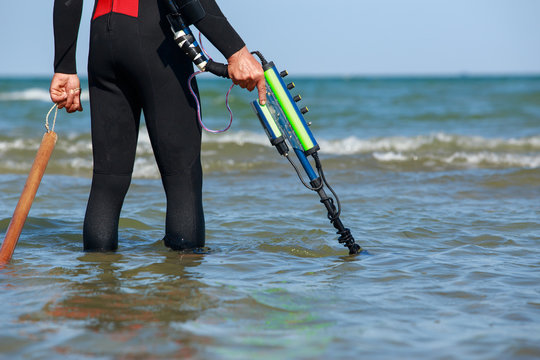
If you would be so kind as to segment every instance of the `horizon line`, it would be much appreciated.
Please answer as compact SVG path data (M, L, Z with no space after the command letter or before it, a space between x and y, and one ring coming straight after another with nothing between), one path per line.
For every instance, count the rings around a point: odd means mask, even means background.
M300 73L294 74L294 77L303 78L325 78L330 79L334 78L345 79L351 79L390 78L414 79L431 78L451 78L455 79L466 78L509 78L540 77L540 72L480 72L470 72L448 73L440 72L442 73L362 73L352 74L332 73L322 74ZM40 73L32 74L4 74L0 73L0 79L51 79L54 73L49 74ZM88 74L82 74L78 76L82 80L88 80ZM198 80L214 80L214 78L201 78ZM226 80L215 77L215 80Z

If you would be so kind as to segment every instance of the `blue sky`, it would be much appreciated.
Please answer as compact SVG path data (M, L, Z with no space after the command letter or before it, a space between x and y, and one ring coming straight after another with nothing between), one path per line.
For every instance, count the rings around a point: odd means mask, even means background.
M274 60L280 68L286 68L292 73L307 75L404 75L515 74L540 73L540 0L376 0L368 1L336 0L332 1L310 0L276 0L263 2L255 0L217 0L224 12L252 50L258 49L269 59ZM53 50L52 17L53 0L1 0L0 5L0 75L50 75L52 71ZM79 38L78 57L79 74L86 75L86 58L88 49L89 25L93 1L86 0ZM207 45L212 55L218 55L216 50Z

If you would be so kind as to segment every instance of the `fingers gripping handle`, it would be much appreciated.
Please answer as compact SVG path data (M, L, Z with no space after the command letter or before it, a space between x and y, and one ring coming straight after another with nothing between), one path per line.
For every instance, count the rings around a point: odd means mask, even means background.
M213 61L214 60L209 60L207 64L206 63L205 71L207 71L215 75L225 78L230 78L229 75L228 70L228 66L225 64Z

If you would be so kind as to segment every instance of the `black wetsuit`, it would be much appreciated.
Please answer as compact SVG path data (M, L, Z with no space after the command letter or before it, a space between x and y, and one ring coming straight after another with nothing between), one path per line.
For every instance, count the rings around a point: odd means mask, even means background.
M168 12L160 0L97 0L91 24L90 47L88 71L91 111L91 123L94 167L91 191L85 217L83 235L84 249L90 251L114 251L118 245L118 224L121 208L131 180L136 148L141 110L144 114L147 127L167 198L165 245L175 249L184 249L204 246L204 217L202 203L202 172L200 160L201 130L197 122L194 102L187 89L187 79L193 71L192 63L175 44L165 16ZM55 73L76 73L75 52L78 29L82 10L82 0L55 0L54 13L55 43ZM222 14L214 0L200 0L207 14L195 24L226 58L242 48L244 43Z

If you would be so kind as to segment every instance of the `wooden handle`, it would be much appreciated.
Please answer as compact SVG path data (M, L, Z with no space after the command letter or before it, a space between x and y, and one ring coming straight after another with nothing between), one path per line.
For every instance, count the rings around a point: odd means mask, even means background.
M57 140L57 134L52 131L45 133L32 166L25 185L7 230L5 238L0 251L0 264L6 263L10 260L20 235L34 199L49 160Z

